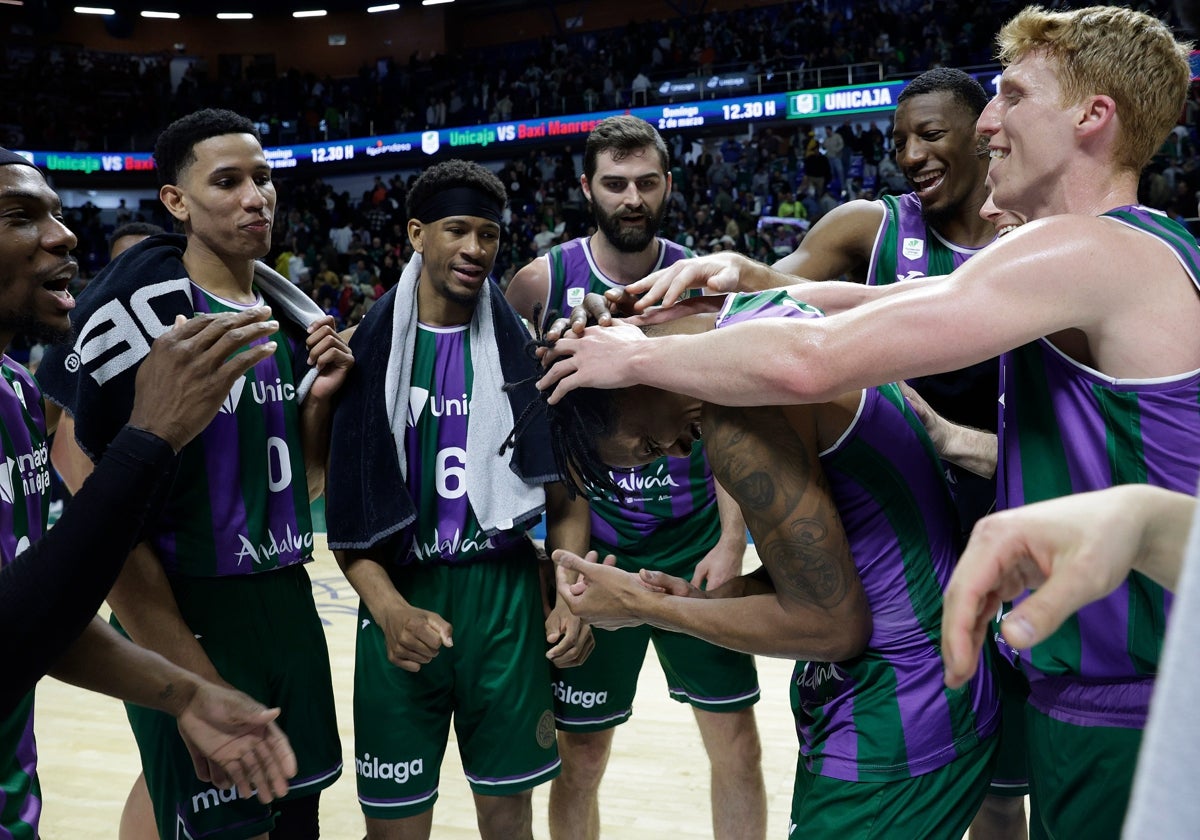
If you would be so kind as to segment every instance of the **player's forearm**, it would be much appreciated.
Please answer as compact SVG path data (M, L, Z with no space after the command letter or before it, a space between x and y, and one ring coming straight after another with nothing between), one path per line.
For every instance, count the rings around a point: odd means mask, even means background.
M328 398L320 398L310 395L305 401L301 409L300 423L301 441L306 474L309 500L313 501L324 492L327 462L329 450L332 416L332 400Z
M551 555L555 549L564 549L580 556L587 555L590 539L590 509L586 498L578 496L574 499L569 498L564 485L557 483L546 485L547 502L546 521L546 552Z
M715 494L721 526L720 542L731 548L739 548L744 551L747 544L745 519L738 504L719 482L714 480Z
M139 646L122 637L100 619L94 618L76 641L64 654L51 671L56 678L89 690L100 692L131 703L178 715L194 695L197 687L197 677L155 653Z
M945 422L945 434L935 441L938 452L942 459L985 478L991 478L995 473L998 457L998 437L993 433L953 423Z
M1196 514L1197 500L1194 496L1145 485L1129 485L1119 489L1129 500L1129 512L1141 521L1141 549L1134 560L1133 568L1173 592L1177 585L1189 534Z
M109 604L125 631L134 642L161 655L177 665L211 680L220 682L221 678L194 634L183 619L166 573L150 545L142 542L131 551L123 569L108 596Z
M146 511L175 455L170 446L155 436L139 430L125 430L114 439L92 478L71 502L54 528L0 571L0 633L10 647L5 659L6 683L0 690L0 709L7 709L30 689L87 625L110 589L142 525Z
M809 364L809 359L820 357L820 348L806 324L799 324L791 319L764 319L695 335L668 335L632 344L625 358L613 361L623 372L622 380L628 383L639 383L678 393L687 394L717 405L738 406L793 404L827 400L836 394L823 388L824 377L818 364ZM705 365L694 365L696 359L709 360Z
M373 558L360 554L356 555L343 551L334 551L335 557L345 576L370 612L377 617L383 615L388 609L400 606L407 606L407 602L396 588L383 564Z
M866 639L860 628L848 627L827 611L786 606L776 594L762 594L733 598L695 598L648 593L633 613L646 622L662 629L689 634L720 646L752 654L800 660L838 661L858 655L865 646Z

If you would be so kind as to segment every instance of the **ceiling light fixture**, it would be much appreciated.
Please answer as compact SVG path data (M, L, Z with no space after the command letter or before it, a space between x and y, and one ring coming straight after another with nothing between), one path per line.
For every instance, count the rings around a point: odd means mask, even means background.
M217 13L216 17L221 20L246 20L253 19L253 14L246 12L224 12L220 13Z
M167 19L176 20L180 18L180 14L176 12L169 12L144 10L140 12L140 16L144 18L161 19Z
M314 10L296 11L291 14L295 18L301 18L322 17L327 15L326 10L320 9Z
M102 15L107 16L115 14L115 10L110 8L79 6L74 7L74 12L80 14Z
M368 7L367 12L371 14L398 10L400 7L400 3L390 3L388 4Z

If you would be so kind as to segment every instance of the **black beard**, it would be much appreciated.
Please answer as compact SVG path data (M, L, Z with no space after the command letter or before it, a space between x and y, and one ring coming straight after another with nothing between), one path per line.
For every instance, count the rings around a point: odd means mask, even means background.
M36 342L53 345L67 343L72 336L72 329L60 330L40 321L30 313L10 313L0 314L0 330L26 336Z
M593 203L589 203L589 208L598 228L617 250L624 253L639 253L645 250L654 240L660 228L665 214L666 206L665 202L657 213L645 212L646 224L637 230L622 229L618 220L599 212Z

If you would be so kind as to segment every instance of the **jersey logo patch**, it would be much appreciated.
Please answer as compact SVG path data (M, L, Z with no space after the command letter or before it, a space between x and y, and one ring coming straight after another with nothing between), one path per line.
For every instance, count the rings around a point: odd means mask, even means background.
M246 381L244 376L234 382L229 393L223 401L218 413L227 414L235 414L237 410L244 389L245 381Z
M411 387L409 393L409 407L407 425L414 428L418 423L429 397L429 390L417 387Z
M10 458L6 458L2 467L0 467L0 501L10 505L15 503L12 475L16 462Z
M28 406L26 400L21 383L16 380L11 380L11 387L24 409L28 410Z
M905 238L902 243L902 253L906 259L918 259L924 254L924 241L919 238Z
M585 290L582 288L574 287L567 290L566 299L567 305L570 307L574 307L579 306L583 302L585 295Z

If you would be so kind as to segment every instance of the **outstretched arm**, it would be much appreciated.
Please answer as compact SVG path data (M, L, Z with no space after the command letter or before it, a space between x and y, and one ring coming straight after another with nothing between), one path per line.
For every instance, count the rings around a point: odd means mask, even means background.
M582 337L566 335L556 344L555 355L570 357L557 362L538 384L542 389L554 387L553 402L575 387L613 388L644 384L726 405L783 405L826 401L850 390L954 369L988 359L1040 337L1075 328L1089 336L1129 321L1136 312L1148 314L1154 298L1128 283L1128 276L1148 273L1136 262L1152 256L1157 271L1174 281L1179 268L1165 265L1170 254L1147 254L1144 249L1098 249L1092 246L1099 235L1114 240L1125 234L1114 224L1090 217L1061 216L1029 224L985 250L945 279L894 284L869 302L819 320L761 319L698 335L671 335L651 339L634 330L588 328ZM817 284L806 286L801 296L819 308L831 308L820 296L852 284ZM1114 369L1109 375L1138 375ZM706 365L689 364L699 357Z
M1044 639L1079 608L1112 592L1132 570L1141 572L1170 590L1175 587L1189 530L1196 511L1195 497L1145 485L1125 485L1033 504L989 516L979 521L948 585L943 610L943 654L946 684L957 688L974 674L983 641L1000 604L1033 587L1037 590L1005 616L1000 630L1013 647L1026 648Z
M51 671L54 676L75 685L168 713L177 718L180 732L192 755L198 777L223 787L234 783L243 799L255 793L264 804L288 792L287 780L296 774L296 761L286 737L274 723L279 709L268 709L243 693L212 684L123 638L99 618L94 618Z

